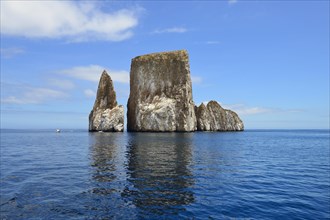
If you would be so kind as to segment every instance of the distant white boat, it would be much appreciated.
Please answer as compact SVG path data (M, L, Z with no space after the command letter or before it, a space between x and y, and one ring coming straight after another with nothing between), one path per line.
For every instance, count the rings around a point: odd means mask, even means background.
M62 131L60 129L56 129L56 133L60 133Z

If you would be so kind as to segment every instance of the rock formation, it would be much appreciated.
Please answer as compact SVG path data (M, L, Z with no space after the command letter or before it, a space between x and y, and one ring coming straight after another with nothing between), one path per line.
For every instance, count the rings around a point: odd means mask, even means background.
M235 112L222 108L218 102L212 101L206 104L201 104L199 107L195 106L192 97L192 86L190 74L189 59L187 51L183 50L178 51L155 53L136 57L131 61L130 80L130 93L127 105L127 127L128 131L157 131L155 132L170 131L190 132L195 130L202 131L241 131L245 129L242 121ZM124 110L123 106L117 104L116 97L112 81L109 75L104 71L100 79L96 98L93 109L89 116L89 131L123 131L124 123Z
M97 94L93 109L89 116L89 131L123 131L124 127L124 109L122 105L118 105L116 99L116 94L114 90L113 83L110 77L105 70L104 70L101 76L98 87Z
M196 130L196 118L194 108L194 103L192 97L192 86L190 74L190 70L187 51L183 50L168 52L150 54L136 57L131 61L130 80L130 94L127 106L128 107L127 118L127 125L128 131L192 131Z
M223 109L217 101L211 101L206 104L202 103L198 108L196 105L195 109L197 121L197 130L200 131L243 131L244 127L243 123L236 113L230 110Z

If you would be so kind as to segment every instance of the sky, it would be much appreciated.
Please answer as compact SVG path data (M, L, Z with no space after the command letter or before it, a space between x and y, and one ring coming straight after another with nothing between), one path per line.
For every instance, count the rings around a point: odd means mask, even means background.
M189 53L194 103L198 105L203 102L217 100L223 107L236 111L243 121L246 129L329 129L329 1L254 1L230 0L228 1L31 1L1 1L1 128L32 129L65 129L88 129L88 116L94 104L99 78L103 70L107 70L114 82L118 103L126 107L129 94L129 75L131 59L140 55L157 52L186 49Z

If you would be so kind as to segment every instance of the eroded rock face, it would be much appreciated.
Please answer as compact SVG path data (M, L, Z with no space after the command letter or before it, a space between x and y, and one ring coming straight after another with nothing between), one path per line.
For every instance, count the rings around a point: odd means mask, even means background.
M113 83L110 77L105 70L103 72L100 79L96 98L93 109L89 116L89 131L123 131L124 127L124 107L121 105L118 106L116 99L116 94L114 90Z
M211 101L206 104L202 103L199 107L195 107L196 116L197 120L197 130L200 131L244 131L244 125L242 121L235 112L231 111L232 110L223 109L217 101Z
M179 51L157 53L135 57L132 61L130 73L130 94L127 106L128 107L127 118L127 125L128 131L192 131L196 130L197 126L192 95L192 86L190 74L189 59L187 51L181 50Z

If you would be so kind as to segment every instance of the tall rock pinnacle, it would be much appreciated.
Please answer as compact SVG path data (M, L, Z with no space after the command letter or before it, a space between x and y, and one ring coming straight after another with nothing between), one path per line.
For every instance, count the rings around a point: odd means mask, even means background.
M105 70L104 70L101 76L98 87L97 94L93 109L89 116L89 131L123 131L124 125L124 109L122 105L117 106L116 94L114 90L113 83L110 77Z
M166 52L150 54L136 57L131 61L130 80L130 94L127 106L128 107L127 118L128 122L127 125L128 131L195 131L197 127L193 98L192 97L192 86L190 74L189 60L187 51L183 50Z

